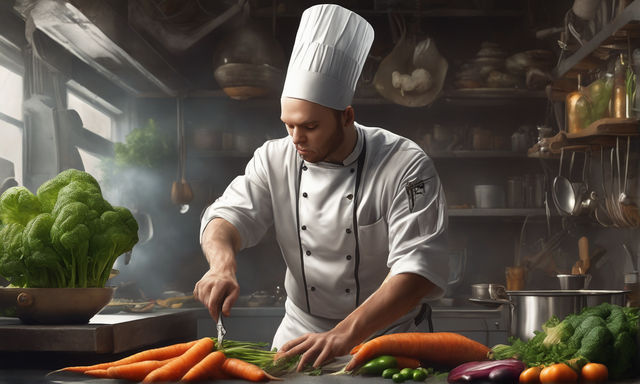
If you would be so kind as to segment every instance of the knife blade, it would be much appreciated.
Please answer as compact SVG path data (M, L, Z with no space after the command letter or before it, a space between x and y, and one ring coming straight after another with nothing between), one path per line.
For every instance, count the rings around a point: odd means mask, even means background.
M223 323L222 318L222 310L221 312L220 310L218 319L216 329L217 327L217 349L220 350L223 348L223 343L224 337L226 334L226 330Z

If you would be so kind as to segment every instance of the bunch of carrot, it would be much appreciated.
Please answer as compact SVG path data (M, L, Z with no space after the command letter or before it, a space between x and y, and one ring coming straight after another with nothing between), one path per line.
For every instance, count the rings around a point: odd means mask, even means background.
M403 356L413 358L424 362L446 367L454 367L465 362L487 360L489 348L482 344L456 333L442 332L433 333L400 333L383 335L370 340L353 348L351 352L352 358L344 369L346 371L351 371L372 359L378 356L385 355Z
M88 366L78 366L62 368L58 371L79 372L96 377L122 379L146 382L189 381L197 381L228 378L236 378L255 382L273 380L280 380L253 363L237 358L225 355L225 351L215 349L215 341L211 338L204 338L190 342L175 344L164 347L146 350L116 361L109 362ZM247 350L251 351L250 355L256 356L255 350L240 346L229 348L229 355L239 354L247 354ZM262 360L270 359L270 351L263 351L268 357L263 357Z

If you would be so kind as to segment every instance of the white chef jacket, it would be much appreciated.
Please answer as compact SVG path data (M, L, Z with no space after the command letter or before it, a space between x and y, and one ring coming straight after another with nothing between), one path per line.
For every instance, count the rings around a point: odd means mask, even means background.
M243 249L257 244L272 224L274 230L286 264L285 286L287 297L286 316L305 317L304 322L315 322L315 326L297 333L315 332L343 319L376 290L387 277L402 273L413 273L423 276L439 288L432 298L440 297L444 292L448 270L448 260L442 248L443 234L447 225L446 202L440 181L432 161L421 148L410 140L380 128L366 127L356 123L358 138L354 151L341 164L304 162L289 137L268 141L256 150L243 175L236 177L221 196L202 213L201 234L212 219L218 217L225 219L239 231ZM354 219L354 205L358 211Z

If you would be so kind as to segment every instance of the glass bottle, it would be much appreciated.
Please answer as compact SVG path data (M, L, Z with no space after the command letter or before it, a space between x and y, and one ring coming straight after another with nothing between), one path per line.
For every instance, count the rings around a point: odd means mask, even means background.
M583 94L581 84L581 77L578 73L578 88L576 91L569 93L566 97L566 125L568 133L576 133L587 127L590 122L591 110L591 104L588 98Z
M622 52L617 60L616 58L614 69L613 107L612 117L617 118L627 118L627 112L626 81L626 67Z

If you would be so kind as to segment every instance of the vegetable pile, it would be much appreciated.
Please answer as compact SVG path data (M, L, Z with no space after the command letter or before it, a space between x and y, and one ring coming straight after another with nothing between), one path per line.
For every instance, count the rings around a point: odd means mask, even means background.
M604 364L608 368L609 378L618 379L630 377L632 373L633 364L637 351L636 339L638 330L639 308L635 307L622 307L608 303L604 303L594 307L587 307L579 314L571 314L561 321L554 316L543 325L543 330L535 332L535 336L527 342L517 339L511 339L511 345L497 345L492 348L492 358L497 359L516 358L524 362L528 367L532 367L560 363L566 363L577 371L587 362Z
M274 361L276 352L263 349L267 344L225 340L223 349L216 349L217 342L215 338L206 337L201 339L143 351L116 361L109 362L88 366L75 366L63 368L52 373L61 371L82 373L95 377L147 382L198 381L221 379L241 379L255 382L273 380L281 380L274 375L286 373L293 371L297 365L300 356Z
M118 256L131 250L138 241L138 224L129 210L123 207L113 207L103 197L98 182L89 173L69 168L39 187L36 196L24 187L11 187L0 196L0 275L7 279L12 286L40 288L77 287L103 287Z

